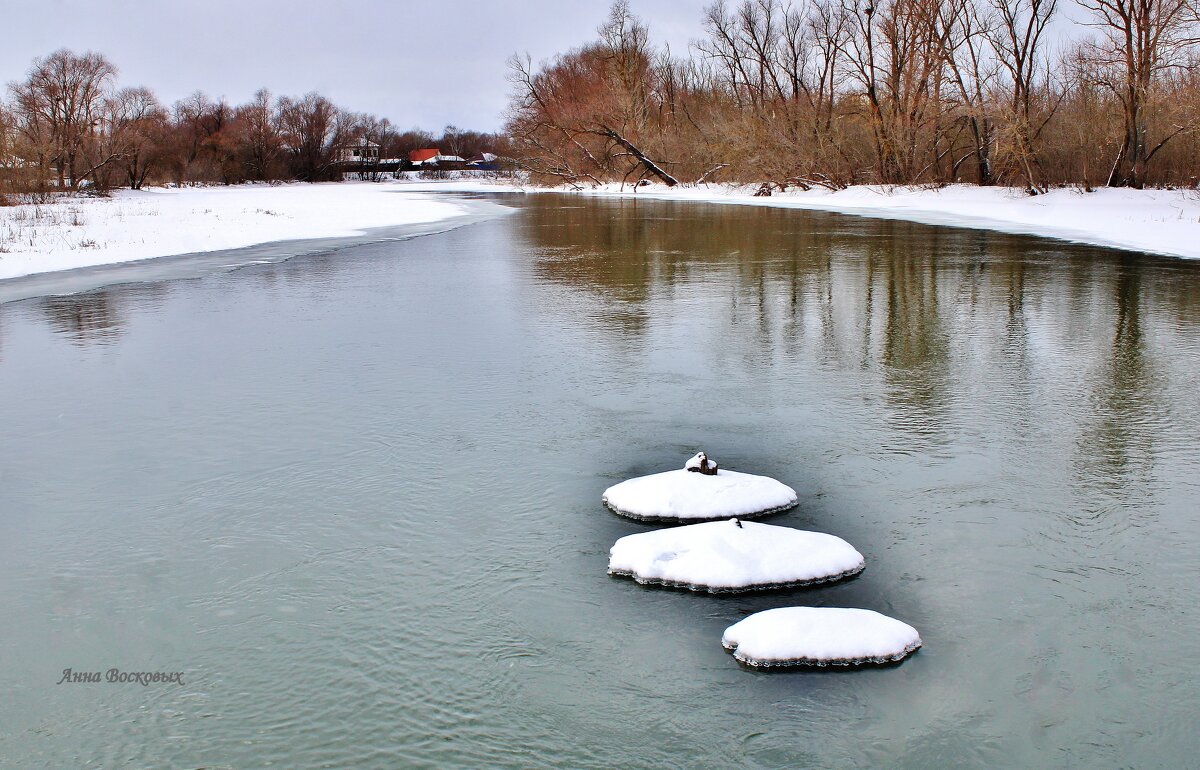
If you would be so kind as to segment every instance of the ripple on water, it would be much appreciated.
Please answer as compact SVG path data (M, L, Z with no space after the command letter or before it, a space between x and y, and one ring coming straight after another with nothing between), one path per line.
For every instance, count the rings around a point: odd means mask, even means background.
M563 209L553 196L530 197L519 215L424 239L376 245L140 291L117 287L81 301L0 305L0 424L21 441L0 442L0 686L5 758L20 766L686 766L1002 766L1186 766L1193 754L1200 630L1196 548L1200 405L1194 383L1200 345L1194 266L1014 237L795 211L604 201ZM833 533L855 544L869 564L861 576L838 586L723 598L645 590L604 576L609 544L647 527L610 515L598 499L616 481L665 469L701 448L728 467L777 477L797 490L801 504L770 523ZM927 646L899 668L867 672L756 674L733 666L718 641L729 624L756 611L787 605L868 607L914 624ZM189 686L172 689L47 687L67 664L185 669Z

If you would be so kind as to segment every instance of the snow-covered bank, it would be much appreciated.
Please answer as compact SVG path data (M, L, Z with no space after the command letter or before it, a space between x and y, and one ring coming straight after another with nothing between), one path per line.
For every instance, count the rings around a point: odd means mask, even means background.
M638 188L613 184L577 192L582 195L796 208L1040 236L1092 245L1195 259L1200 258L1200 191L1103 189L1088 193L1071 189L1056 189L1045 195L1029 196L1020 189L953 185L938 189L861 186L835 192L822 189L803 191L795 188L767 197L754 197L757 186L712 185L667 187L658 183ZM479 182L407 182L415 190L441 189L468 192L505 189L532 192L568 192L562 188L505 187Z
M242 186L118 191L110 198L70 198L50 204L0 207L0 279L174 255L225 250L284 240L349 237L374 228L435 222L465 215L466 208L451 201L413 191L396 184L339 183L327 184L247 185Z
M524 192L567 192L562 189L524 187L488 179L442 181L402 180L379 183L296 184L118 191L108 199L70 198L48 205L0 206L0 279L198 252L214 252L282 241L351 237L375 228L434 223L466 215L463 204L439 197L436 193ZM810 209L1042 236L1089 244L1188 258L1200 258L1200 192L1184 191L1102 189L1092 193L1061 189L1035 198L1013 189L956 185L938 189L858 187L836 192L791 190L768 197L754 197L755 186L649 186L637 188L610 185L577 193L588 196L637 198Z
M754 188L716 187L668 188L654 185L641 188L636 195L655 198L822 210L859 215L1042 236L1074 242L1189 258L1200 258L1200 193L1193 191L1102 189L1090 193L1058 188L1044 195L1030 196L1019 190L958 184L938 189L863 186L835 192L790 190L767 197L753 197ZM615 192L604 188L596 194L611 195Z

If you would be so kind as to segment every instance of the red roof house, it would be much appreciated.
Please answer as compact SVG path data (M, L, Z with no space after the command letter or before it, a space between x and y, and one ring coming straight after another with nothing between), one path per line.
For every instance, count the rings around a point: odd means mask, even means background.
M421 164L427 161L433 160L440 156L440 149L434 148L422 149L409 152L409 161L414 164Z

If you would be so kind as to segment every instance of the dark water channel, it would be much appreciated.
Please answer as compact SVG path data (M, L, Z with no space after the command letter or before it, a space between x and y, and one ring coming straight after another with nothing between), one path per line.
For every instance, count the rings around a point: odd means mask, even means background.
M998 234L785 210L536 196L508 201L518 212L437 235L352 248L214 275L0 303L0 767L1194 767L1200 754L1200 386L1200 265ZM648 528L605 511L599 494L618 479L678 466L700 447L728 468L774 475L799 491L800 506L769 521L841 535L866 555L866 572L839 586L718 598L640 586L605 576L607 549L617 537ZM757 673L740 668L720 647L721 630L750 612L787 604L867 607L918 627L927 646L900 667L852 672ZM185 684L57 683L65 670L183 671Z

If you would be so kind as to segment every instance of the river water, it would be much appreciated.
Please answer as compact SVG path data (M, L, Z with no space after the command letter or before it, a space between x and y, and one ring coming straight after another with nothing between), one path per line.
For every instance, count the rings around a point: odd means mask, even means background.
M225 272L0 303L0 765L15 767L1186 767L1200 753L1200 536L1200 264L1006 235L800 211L550 196L497 198L516 211L433 236L370 244ZM604 574L613 540L651 527L614 516L599 503L604 488L626 477L677 467L700 448L729 468L775 476L797 489L801 505L769 522L837 534L866 555L865 573L837 586L719 597L641 586ZM926 646L901 666L845 672L755 672L740 667L719 645L723 629L751 612L786 605L870 607L916 626ZM64 669L183 672L183 684L58 683Z

